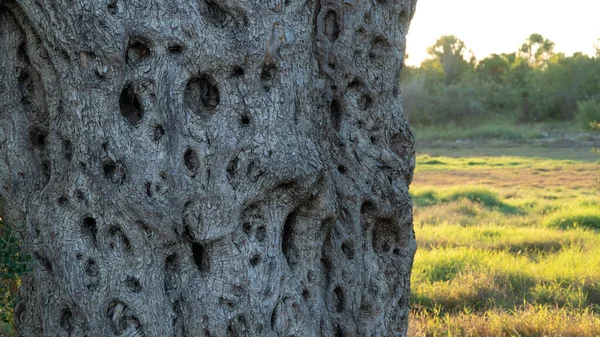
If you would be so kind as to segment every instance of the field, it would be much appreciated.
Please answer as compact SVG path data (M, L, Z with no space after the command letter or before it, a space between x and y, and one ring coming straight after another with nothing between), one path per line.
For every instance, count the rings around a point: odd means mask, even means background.
M438 142L419 140L417 166L411 189L414 203L415 229L418 246L412 277L410 336L600 336L600 212L599 155L587 146L585 144L576 148L569 139L521 141L508 140L473 142L442 140Z

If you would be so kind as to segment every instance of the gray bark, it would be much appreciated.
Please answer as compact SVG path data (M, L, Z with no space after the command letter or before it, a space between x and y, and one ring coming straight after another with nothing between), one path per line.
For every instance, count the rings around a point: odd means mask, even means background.
M413 138L402 110L398 81L404 57L405 37L417 0L309 0L305 1L211 0L3 0L0 4L0 189L7 224L24 225L23 248L34 257L35 270L24 276L14 320L22 336L403 336L407 329L410 270L415 249L411 205L408 192L414 165Z

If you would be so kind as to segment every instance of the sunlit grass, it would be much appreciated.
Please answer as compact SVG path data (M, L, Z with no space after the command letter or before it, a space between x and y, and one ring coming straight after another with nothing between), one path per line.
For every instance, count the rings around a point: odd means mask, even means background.
M412 274L412 312L409 336L600 336L600 201L597 164L565 159L514 157L476 157L462 158L418 156L417 169L411 191L413 197L415 229L418 246Z
M595 337L600 336L600 316L588 309L553 308L546 306L525 305L511 310L503 310L497 309L489 310L483 313L471 313L467 307L463 312L454 315L446 314L441 314L437 312L419 311L413 313L409 325L409 337L440 336L489 337L520 336L535 337L558 336Z
M564 159L553 159L530 157L502 156L492 157L447 157L437 156L421 155L417 157L416 166L416 172L443 170L475 170L488 169L501 170L512 169L535 168L543 172L550 170L556 169L560 170L566 167L570 169L585 169L589 166L595 164L583 163L576 160ZM571 166L578 163L576 167Z

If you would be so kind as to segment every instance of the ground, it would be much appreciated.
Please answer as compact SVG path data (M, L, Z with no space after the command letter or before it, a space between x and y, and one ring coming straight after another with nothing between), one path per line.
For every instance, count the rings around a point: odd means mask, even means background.
M539 132L536 128L524 127L511 130L517 136L470 140L463 133L422 130L421 137L417 128L417 167L411 189L415 207L415 226L418 248L413 269L409 336L600 336L600 168L600 155L592 149L599 144L597 134Z

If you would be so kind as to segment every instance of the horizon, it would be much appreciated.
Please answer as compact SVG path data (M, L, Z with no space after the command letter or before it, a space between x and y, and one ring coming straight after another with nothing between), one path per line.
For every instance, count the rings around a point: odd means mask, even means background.
M451 2L444 0L420 0L417 4L416 12L411 23L407 36L407 46L405 64L411 66L418 66L428 57L426 49L437 41L442 35L454 35L465 42L467 52L472 51L478 61L492 54L515 53L531 34L538 33L555 43L555 52L569 56L576 52L582 52L590 56L595 56L595 47L600 37L600 27L597 23L597 15L600 11L600 1L594 2L587 0L572 0L569 5L559 6L560 2L539 0L506 0L494 8L479 0L458 0ZM514 11L515 7L521 7L519 11Z

